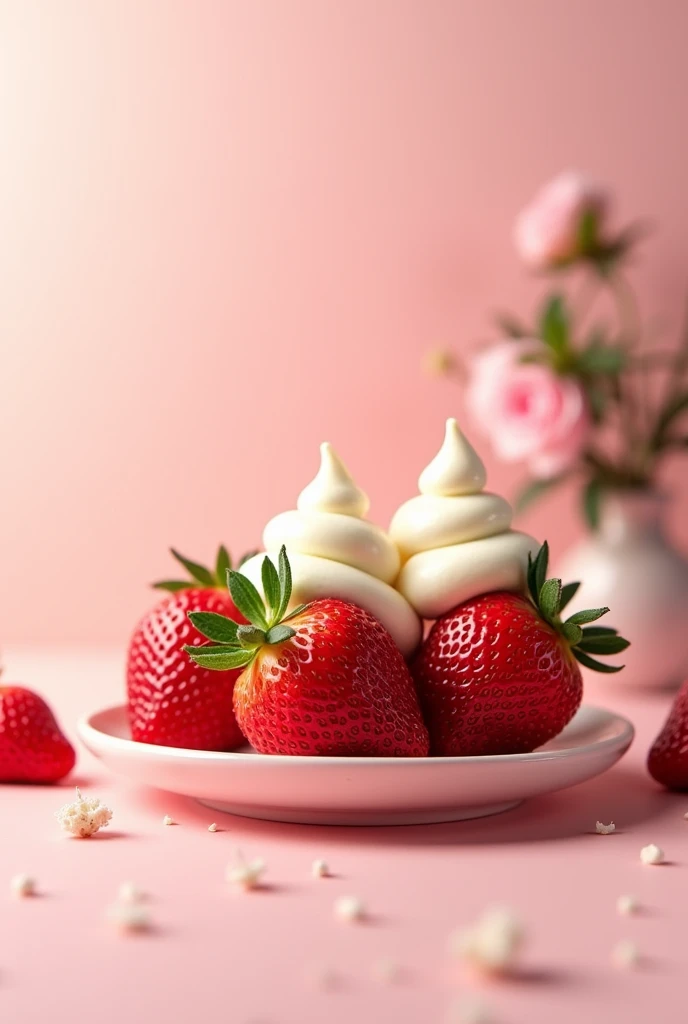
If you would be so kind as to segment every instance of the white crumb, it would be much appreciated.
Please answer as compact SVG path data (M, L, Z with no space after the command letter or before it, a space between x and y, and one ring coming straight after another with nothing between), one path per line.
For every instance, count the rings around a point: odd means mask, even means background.
M118 903L109 908L107 916L111 924L124 932L142 932L148 930L151 924L148 910L140 903Z
M101 803L98 798L85 798L77 786L76 791L76 799L73 803L64 805L56 814L57 819L64 831L82 838L90 837L96 833L102 828L107 827L112 817L112 811Z
M615 832L615 826L614 822L610 822L607 826L600 821L597 821L595 826L597 834L606 835L611 834Z
M118 898L121 903L130 904L134 904L142 902L145 898L145 894L134 882L128 881L121 883L118 892Z
M172 826L178 824L170 815L165 815L163 818L163 825L168 826Z
M27 897L35 895L36 891L36 882L34 878L26 874L19 874L12 878L10 883L10 887L13 894L18 897Z
M329 876L329 867L326 861L322 859L315 859L312 864L312 876L315 878L323 878Z
M452 1004L445 1019L446 1024L492 1024L493 1018L484 1001L474 998L460 999Z
M212 822L208 827L208 831L212 833L214 833L218 831L218 827L216 823Z
M227 881L247 891L258 888L262 877L267 867L262 859L256 859L250 862L246 861L240 851L237 851L235 863L228 866L226 873L226 877Z
M629 916L635 914L639 909L640 905L638 899L632 895L622 895L618 897L616 905L618 913L625 916Z
M472 967L486 974L507 974L513 969L518 959L525 937L523 924L509 908L495 907L484 912L472 926L460 930L450 935L449 948L451 953Z
M361 921L365 918L366 912L364 903L357 897L349 897L345 896L337 899L334 905L334 909L335 917L342 921L351 922Z
M612 950L612 960L615 966L622 969L633 969L640 962L640 952L636 943L631 940L625 939L617 943Z
M401 978L403 972L399 963L391 958L383 958L374 962L371 969L371 977L376 981L385 984L393 984Z
M318 964L307 967L305 974L305 979L309 987L319 990L330 990L336 987L338 983L338 977L336 972L330 967L326 965Z
M658 865L663 863L665 858L664 852L661 848L654 844L649 844L641 849L640 854L640 859L643 864L648 865Z

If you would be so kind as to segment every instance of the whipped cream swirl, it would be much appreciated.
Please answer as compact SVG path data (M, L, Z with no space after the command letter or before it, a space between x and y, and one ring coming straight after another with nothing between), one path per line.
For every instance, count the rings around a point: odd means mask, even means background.
M343 463L329 443L322 443L321 448L321 466L314 480L300 493L296 509L276 515L266 526L263 535L263 546L275 561L280 547L285 544L291 565L293 581L292 605L322 598L337 598L358 605L371 613L386 627L403 654L410 654L420 642L422 628L419 618L407 601L392 585L400 569L399 551L382 529L364 519L369 507L368 497L356 485ZM261 590L262 553L245 562L241 570Z
M518 590L524 587L528 552L535 552L539 546L532 537L510 529L513 509L502 497L484 491L486 476L484 465L459 428L455 419L448 419L442 448L418 478L420 494L403 504L394 515L389 532L399 551L404 564L395 585L422 618L436 619L467 600L494 590Z

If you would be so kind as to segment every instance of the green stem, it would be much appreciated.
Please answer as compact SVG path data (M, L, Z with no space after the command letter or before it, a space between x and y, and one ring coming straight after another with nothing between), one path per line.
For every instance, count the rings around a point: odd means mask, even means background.
M647 435L649 428L650 411L648 405L648 397L644 388L637 392L638 377L626 377L622 372L616 379L616 399L622 443L622 465L631 478L647 476ZM608 278L609 286L616 305L621 339L627 349L632 349L640 340L642 333L642 322L635 292L623 275L617 271Z

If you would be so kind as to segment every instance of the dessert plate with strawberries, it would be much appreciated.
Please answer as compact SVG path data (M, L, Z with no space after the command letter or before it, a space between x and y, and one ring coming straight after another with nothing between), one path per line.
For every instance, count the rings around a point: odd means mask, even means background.
M78 731L87 748L111 769L140 783L194 798L215 809L250 817L286 822L338 825L402 825L444 822L480 817L509 810L528 798L558 791L599 775L619 760L632 742L633 728L629 721L609 711L584 705L560 735L533 753L460 757L335 757L266 755L254 753L249 746L234 752L212 752L159 746L132 741L124 705L97 712L81 721Z
M330 444L321 445L321 469L297 499L297 508L273 517L262 534L265 549L234 570L225 547L220 548L213 571L172 552L190 576L158 585L171 594L141 620L131 640L127 666L127 705L98 713L81 722L81 736L89 749L116 770L144 783L196 798L217 809L248 816L293 822L333 824L417 824L485 816L512 808L526 798L571 787L606 770L622 756L634 735L631 723L605 710L581 706L583 686L580 664L603 673L623 668L598 659L623 653L629 643L613 628L596 624L610 609L594 608L563 615L578 586L547 577L549 548L510 528L511 508L502 498L485 491L485 467L453 419L448 420L442 448L419 477L419 494L400 506L387 533L365 519L369 503Z

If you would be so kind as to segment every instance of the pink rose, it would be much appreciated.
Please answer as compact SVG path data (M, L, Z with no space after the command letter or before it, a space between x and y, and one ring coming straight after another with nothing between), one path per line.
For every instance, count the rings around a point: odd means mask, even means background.
M594 212L598 220L598 227L608 207L608 194L595 183L575 172L564 172L547 184L517 218L514 235L516 247L523 261L534 269L546 269L581 254L580 231L583 215Z
M586 441L590 427L589 414L583 390L574 378L556 375L547 365L520 361L525 354L542 351L542 346L535 341L507 341L498 344L473 359L467 395L467 405L476 424L489 439L496 453L506 461L525 461L533 476L546 479L559 475L576 462Z

